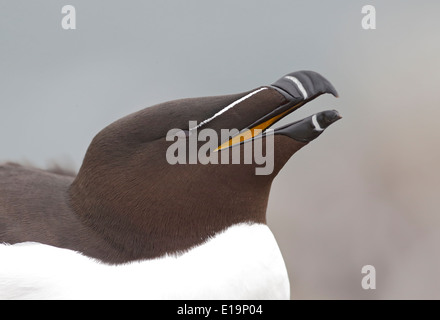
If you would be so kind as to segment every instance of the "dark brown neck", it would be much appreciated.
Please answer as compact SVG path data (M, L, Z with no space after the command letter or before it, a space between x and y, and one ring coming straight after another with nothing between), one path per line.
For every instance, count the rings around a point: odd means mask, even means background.
M181 252L204 242L210 237L232 225L245 222L266 223L266 209L272 180L291 155L304 145L281 135L276 141L286 146L275 148L275 172L268 176L255 176L255 165L220 164L196 165L171 165L155 162L153 167L140 155L131 155L123 165L107 164L103 162L98 166L92 151L88 154L76 179L69 190L71 205L83 223L97 232L119 254L109 257L110 262L125 260L131 260L155 258L167 254Z

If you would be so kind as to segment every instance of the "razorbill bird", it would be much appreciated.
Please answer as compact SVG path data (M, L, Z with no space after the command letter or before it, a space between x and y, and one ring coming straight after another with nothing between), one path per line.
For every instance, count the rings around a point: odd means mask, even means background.
M190 140L193 130L209 129L219 135L222 129L237 129L246 135L239 142L233 137L224 141L218 140L214 151L220 158L229 148L243 152L246 145L260 139L264 144L269 137L267 129L285 116L324 93L337 94L330 82L316 72L300 71L288 74L273 84L242 93L222 96L184 99L162 103L139 111L114 122L97 134L90 145L78 174L74 177L13 164L0 165L0 244L0 298L97 298L160 299L164 298L203 299L286 299L290 297L287 271L276 241L266 223L266 210L271 182L293 154L316 138L331 124L341 118L337 111L324 111L274 130L272 135L274 166L271 174L259 175L255 174L256 162L235 164L169 164L165 154L174 142L165 137L172 128L181 128L185 134L180 139ZM198 125L189 129L190 120ZM197 148L203 143L198 141Z

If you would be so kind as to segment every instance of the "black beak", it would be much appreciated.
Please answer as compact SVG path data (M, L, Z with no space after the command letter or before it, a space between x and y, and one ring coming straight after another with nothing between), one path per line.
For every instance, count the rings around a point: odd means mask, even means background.
M332 124L342 118L336 110L331 110L329 111L324 111L308 117L299 121L292 123L274 130L274 134L279 134L287 136L295 140L302 142L309 142L317 138L322 132Z

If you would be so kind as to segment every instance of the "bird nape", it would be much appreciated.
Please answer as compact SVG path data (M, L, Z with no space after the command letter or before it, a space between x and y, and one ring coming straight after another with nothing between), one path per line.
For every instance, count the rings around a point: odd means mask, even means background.
M0 165L0 242L10 245L0 245L0 298L15 297L70 298L210 298L233 299L289 298L289 283L286 268L277 244L266 222L266 209L272 181L292 155L315 139L341 117L336 110L324 111L272 130L277 122L324 93L337 94L330 82L316 72L299 71L288 74L272 84L237 94L176 100L145 108L116 121L101 130L92 140L78 174L71 176L10 164ZM28 284L33 290L22 290ZM32 245L18 245L32 241Z

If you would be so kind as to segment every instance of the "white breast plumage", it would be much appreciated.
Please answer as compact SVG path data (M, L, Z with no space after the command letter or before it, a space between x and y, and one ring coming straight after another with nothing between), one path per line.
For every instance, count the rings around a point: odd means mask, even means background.
M104 264L73 251L36 243L25 243L13 245L0 245L0 299L290 299L288 276L284 262L274 236L268 227L262 224L240 224L231 227L203 244L177 256L167 256L156 259L113 266Z

